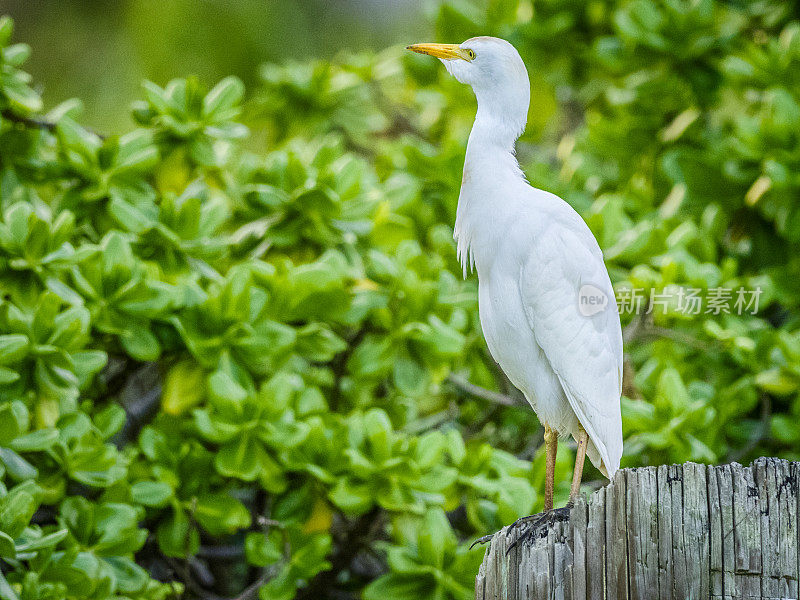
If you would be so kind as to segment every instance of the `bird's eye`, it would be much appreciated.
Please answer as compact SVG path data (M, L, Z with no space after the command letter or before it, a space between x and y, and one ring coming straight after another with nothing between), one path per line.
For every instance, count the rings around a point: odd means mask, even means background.
M470 60L474 60L476 57L476 56L475 52L471 49L467 49L467 52L466 50L467 55Z

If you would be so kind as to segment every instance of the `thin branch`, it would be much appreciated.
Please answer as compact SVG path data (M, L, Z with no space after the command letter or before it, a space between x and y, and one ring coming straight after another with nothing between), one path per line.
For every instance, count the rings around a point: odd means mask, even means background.
M0 116L7 121L22 125L28 128L44 130L53 133L57 127L57 123L43 119L18 115L7 109L0 112ZM104 134L87 127L82 127L87 131L97 136L102 140L106 139L108 136Z
M624 327L622 332L623 342L626 344L635 339L639 336L639 331L642 326L644 318L642 314L636 313L629 324Z
M685 332L677 330L672 330L667 328L656 326L652 326L645 332L647 335L656 336L667 338L677 342L685 344L699 350L707 350L714 343L705 343L694 336Z
M256 522L260 527L264 528L264 533L268 533L268 527L276 527L283 528L284 526L282 522L272 519L266 517L262 515L256 516Z
M461 377L452 374L448 376L447 381L462 391L472 396L486 400L493 403L505 406L519 406L520 404L513 397L478 386Z
M52 132L56 129L56 124L47 120L21 116L14 113L7 109L0 113L3 119L15 123L31 128L44 130Z
M281 528L284 538L284 561L263 569L261 575L241 592L229 600L253 600L258 598L260 587L265 584L277 574L280 565L289 560L290 552L288 545L288 538L283 525L280 521L274 520L263 515L256 515L254 522L262 531L267 536L271 527L276 527ZM265 513L269 511L268 506L264 507ZM267 504L272 503L267 499Z
M249 600L258 598L258 594L260 587L268 582L273 575L272 571L268 570L254 582L246 588L238 595L230 600Z
M666 338L686 345L698 350L704 351L719 344L716 340L704 341L685 331L658 326L653 323L652 318L648 318L644 315L637 315L627 326L623 328L623 342L626 344L635 340L647 338L658 337Z
M242 557L245 553L243 546L239 545L220 545L218 546L200 546L197 556L214 560L229 560Z
M443 423L457 419L459 412L458 408L455 402L450 402L446 410L416 420L409 423L404 429L407 433L416 434L439 427Z
M164 558L175 575L185 584L186 588L203 600L226 600L225 598L217 595L203 587L191 577L186 566L188 561L180 561L174 558L165 556Z

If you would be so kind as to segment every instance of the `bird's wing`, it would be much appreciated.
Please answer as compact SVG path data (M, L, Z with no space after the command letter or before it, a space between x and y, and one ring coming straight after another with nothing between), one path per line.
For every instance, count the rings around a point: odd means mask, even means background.
M558 376L567 398L578 419L595 445L610 477L618 469L622 451L622 438L620 401L622 378L622 342L620 322L612 286L595 239L580 217L574 214L577 219L555 220L536 236L531 250L521 268L519 285L528 322L538 343ZM583 309L578 303L589 294L594 294L593 288L609 299L605 309L591 315L592 306L585 299Z

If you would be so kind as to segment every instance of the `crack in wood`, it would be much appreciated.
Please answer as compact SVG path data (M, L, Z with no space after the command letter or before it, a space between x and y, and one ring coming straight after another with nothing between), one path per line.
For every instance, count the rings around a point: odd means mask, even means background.
M670 600L707 598L723 600L738 598L797 598L800 575L799 531L800 501L798 494L800 463L764 457L746 468L736 463L712 467L693 463L621 470L607 486L577 501L568 518L540 531L506 555L506 550L519 533L501 529L489 545L476 580L476 600L589 600L655 598Z

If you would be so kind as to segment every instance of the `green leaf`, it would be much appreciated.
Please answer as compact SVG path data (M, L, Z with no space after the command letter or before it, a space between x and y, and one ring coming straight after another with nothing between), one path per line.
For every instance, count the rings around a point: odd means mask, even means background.
M398 389L403 393L413 397L417 397L422 395L426 392L429 381L429 376L418 362L408 357L401 356L395 360L393 368L393 380Z
M16 558L16 548L14 539L4 532L0 531L0 557L7 559L12 559Z
M4 367L0 367L0 385L5 385L10 384L18 380L20 377L19 373L13 370Z
M51 533L34 538L30 538L23 542L17 544L17 552L30 552L53 547L57 545L69 535L69 531L66 529L61 529Z
M43 105L41 98L36 92L29 87L18 77L7 78L2 90L14 111L24 113L34 113L38 112L42 109Z
M780 396L785 396L794 393L800 386L800 378L786 373L779 368L773 368L757 374L755 380L757 385L762 389L770 393Z
M457 540L451 528L444 511L439 508L433 508L426 512L423 523L418 530L418 551L420 559L423 563L440 569L444 567L445 555L454 550L457 544Z
M286 409L290 407L292 399L295 395L297 391L303 387L303 380L297 374L280 371L264 383L259 391L259 400L269 409L272 414L278 415L283 413Z
M352 482L344 478L340 478L328 496L331 502L347 514L364 514L371 508L374 502L371 491L368 484L363 484Z
M174 365L169 371L166 376L162 393L162 408L168 415L179 415L184 413L201 402L204 395L205 373L201 366L192 360L182 360Z
M218 472L224 476L237 478L247 481L254 481L259 474L260 465L259 460L263 450L260 444L249 434L244 434L236 439L222 446L216 455L215 464Z
M245 552L248 563L260 567L268 566L280 560L283 556L282 546L283 542L281 533L278 531L272 531L268 534L253 532L248 533L245 539Z
M5 15L0 18L0 47L4 47L9 44L13 33L14 27L14 21L9 15Z
M85 157L93 157L100 147L101 143L99 138L82 127L68 117L64 117L58 122L56 130L63 145L79 153Z
M197 498L194 515L200 525L208 532L213 535L230 534L250 526L251 522L250 514L241 502L229 496L220 494L206 494Z
M798 428L796 419L783 415L773 415L770 421L771 429L771 435L777 440L786 444L797 444L800 440L800 428Z
M165 506L169 500L173 497L173 490L171 486L164 482L156 481L141 481L131 485L130 491L132 501L146 506L157 507Z
M15 486L0 503L0 529L13 538L20 536L28 525L38 505L33 493L38 493L38 487L31 481Z
M416 575L397 574L391 573L375 580L364 589L362 596L364 600L435 600L442 597L437 593L437 584L433 578Z
M0 407L0 445L9 445L14 439L18 437L23 430L27 428L27 410L23 404L17 401L13 403L8 403Z
M291 600L296 597L298 583L293 575L292 571L287 564L271 579L263 586L259 589L259 600Z
M124 409L117 404L111 403L108 406L96 414L94 418L94 423L100 433L102 440L108 440L122 429L125 425L127 419L127 415Z
M462 353L465 342L464 336L454 328L445 323L435 315L431 315L428 319L428 324L420 324L414 329L412 329L411 337L427 345L434 353L444 356L456 356Z
M441 432L435 431L430 431L417 439L416 458L417 462L421 468L425 469L433 467L441 462L441 458L445 452L447 447L447 441L445 437Z
M298 331L297 336L297 351L301 354L305 356L310 360L318 362L326 362L332 360L335 355L344 350L348 345L328 328L321 324L315 323L306 326Z
M174 106L171 103L164 90L163 90L155 84L149 81L144 81L142 84L143 89L147 100L157 112L164 114L169 114Z
M118 198L113 198L109 204L109 212L116 220L120 225L129 231L136 233L141 233L153 227L155 223L151 218L142 211L125 201Z
M393 433L391 423L386 412L380 409L372 409L365 414L364 419L365 432L369 441L373 457L380 462L390 457L393 440Z
M99 556L107 557L123 555L138 551L144 543L147 537L147 531L138 527L138 509L128 504L107 502L96 506L94 513L95 519L94 527L95 535L100 537L94 547L94 552Z
M179 557L186 557L196 554L200 544L199 533L191 524L183 509L174 510L172 515L161 521L157 529L157 539L159 547L166 556Z
M258 481L265 490L274 494L283 493L286 489L287 485L287 481L284 475L284 469L265 450L258 453Z
M447 446L448 452L452 460L455 465L460 465L466 456L466 449L464 439L459 431L455 429L451 429L446 432Z
M296 570L299 578L306 579L310 579L318 573L326 569L330 568L331 564L326 560L326 556L330 553L332 539L330 535L326 533L318 533L304 536L301 540L292 539L294 548L292 559L292 565Z
M369 334L354 350L348 362L348 367L355 377L378 377L388 372L392 367L396 356L392 341L387 337L380 337Z
M124 173L129 174L147 172L158 163L159 155L158 148L154 143L151 133L141 130L135 130L119 138L119 149L113 171L117 174Z
M225 111L229 111L240 102L244 95L244 85L238 78L230 76L224 79L217 84L206 96L203 101L203 114L206 116L214 115Z
M105 558L104 563L111 567L116 585L119 591L126 594L136 594L145 590L150 580L147 572L130 558L114 556Z
M665 368L659 377L656 404L665 407L671 407L672 410L684 410L688 407L689 401L689 396L680 374L675 368Z
M220 418L216 415L212 417L208 410L197 409L193 412L194 422L200 434L207 440L217 443L224 443L232 440L239 435L243 428L241 424L228 422Z
M31 53L31 48L27 44L19 43L6 47L3 51L3 59L6 63L19 68L29 57Z
M320 389L316 387L308 387L301 391L296 401L297 413L300 418L311 414L324 412L329 408L324 396Z
M0 336L0 365L7 365L15 363L24 357L27 354L28 340L27 336L20 334L6 334Z
M19 481L34 479L38 476L38 470L26 460L9 448L0 447L0 460L5 465L7 472L14 480Z
M215 398L232 402L237 403L243 402L247 397L247 390L238 383L228 372L221 370L216 370L208 378L209 390Z
M76 352L71 353L75 371L81 386L87 382L106 365L108 358L105 352L97 350L88 350L84 351Z
M19 597L14 590L10 585L3 574L0 571L0 597L3 600L19 600Z
M24 452L43 451L52 447L58 440L59 435L57 430L53 428L44 428L15 438L10 444L10 447L17 452Z
M155 361L160 356L161 348L158 340L154 334L144 325L140 325L125 330L120 338L122 346L131 358L144 362L151 361Z

